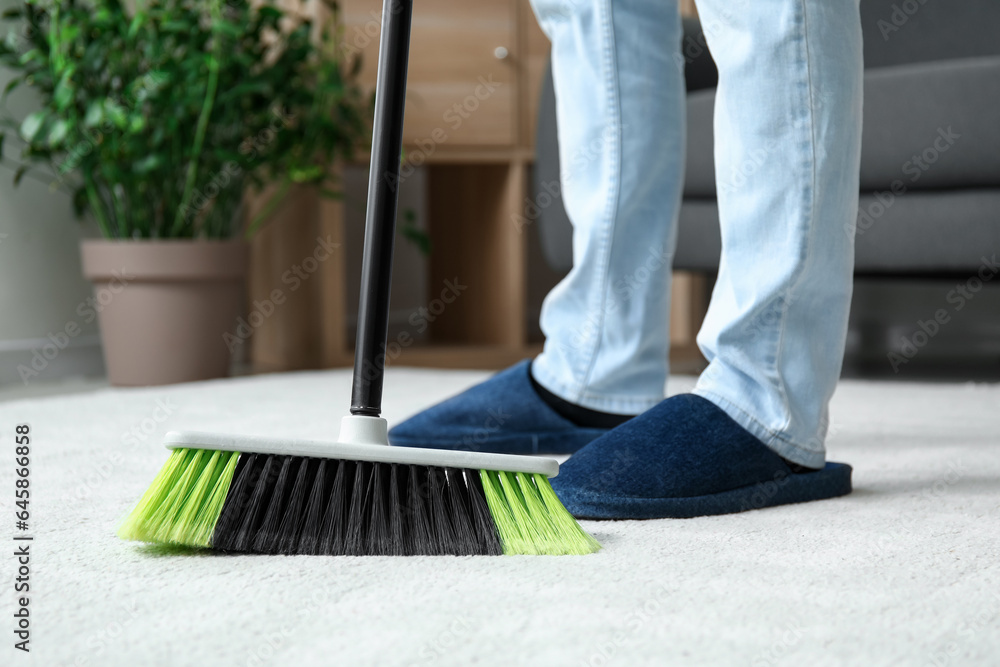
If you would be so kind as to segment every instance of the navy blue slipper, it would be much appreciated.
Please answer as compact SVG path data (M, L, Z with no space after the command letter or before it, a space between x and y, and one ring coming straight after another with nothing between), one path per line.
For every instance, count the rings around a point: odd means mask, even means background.
M587 445L560 467L559 475L552 479L552 486L568 510L577 518L614 519L684 518L730 513L846 495L851 491L851 466L840 463L827 463L823 469L795 473L786 461L734 421L712 402L691 393L673 396Z
M530 360L524 360L481 383L414 416L389 431L390 444L395 446L474 451L510 454L572 454L609 430L579 427L558 414L543 401L532 387L530 375Z

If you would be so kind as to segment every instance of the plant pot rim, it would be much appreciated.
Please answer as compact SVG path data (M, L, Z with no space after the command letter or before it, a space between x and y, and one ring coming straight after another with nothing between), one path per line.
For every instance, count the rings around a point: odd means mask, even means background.
M205 239L133 240L132 239L83 239L80 244L83 275L90 280L98 283L116 280L122 282L136 280L145 282L212 281L242 280L247 273L249 245L244 239L209 240Z
M81 239L81 245L118 245L122 246L131 245L139 246L144 245L196 245L200 244L211 245L248 245L249 242L241 237L235 237L224 239L190 238L173 238L155 239L145 238L135 239L95 237Z

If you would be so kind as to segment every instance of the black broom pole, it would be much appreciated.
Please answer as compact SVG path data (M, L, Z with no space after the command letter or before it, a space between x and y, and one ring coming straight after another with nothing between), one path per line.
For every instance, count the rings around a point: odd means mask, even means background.
M373 133L357 335L356 340L351 415L380 416L388 327L389 303L402 142L402 136L412 5L412 0L384 0L383 6L377 75Z

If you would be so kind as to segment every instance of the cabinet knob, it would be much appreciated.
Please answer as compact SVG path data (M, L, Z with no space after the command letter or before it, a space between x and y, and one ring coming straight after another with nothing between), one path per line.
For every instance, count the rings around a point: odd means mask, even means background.
M499 60L504 60L509 56L509 52L507 48L503 46L499 46L495 48L493 53L495 58Z

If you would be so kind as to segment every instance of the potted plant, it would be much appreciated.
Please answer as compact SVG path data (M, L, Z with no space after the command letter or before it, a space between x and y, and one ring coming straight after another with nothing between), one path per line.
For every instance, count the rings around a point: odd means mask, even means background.
M53 188L69 189L77 215L94 220L103 237L82 242L83 273L94 282L109 379L115 385L146 385L219 377L228 372L229 352L222 337L240 313L247 260L246 238L264 224L295 184L311 184L334 196L333 164L366 140L369 103L354 80L358 69L339 49L335 6L315 37L313 21L270 4L240 0L158 0L124 3L117 0L26 1L2 14L12 29L0 46L0 63L16 73L0 101L21 84L36 90L43 107L22 120L0 115L0 152L5 139L23 142L14 184L27 174L45 178ZM248 190L267 186L274 193L253 221L243 221L242 203Z

